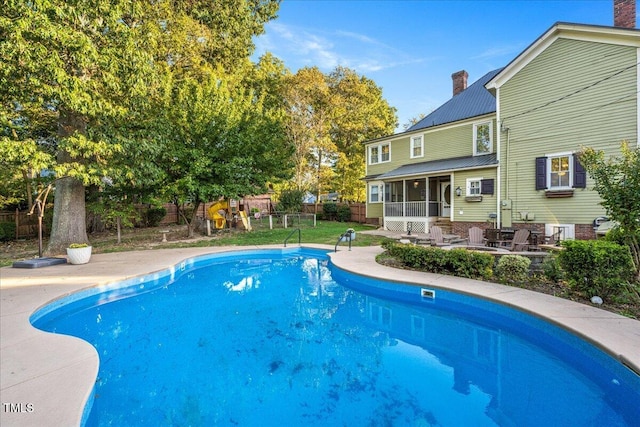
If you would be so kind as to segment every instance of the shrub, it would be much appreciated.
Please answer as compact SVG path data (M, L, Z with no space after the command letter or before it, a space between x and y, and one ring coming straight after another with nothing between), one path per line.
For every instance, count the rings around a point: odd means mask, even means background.
M529 278L529 269L531 262L529 258L518 255L505 255L500 258L496 267L496 277L501 283L512 284L523 283Z
M547 257L542 264L542 270L546 278L551 281L556 283L564 279L565 274L560 265L557 255L552 254Z
M405 265L417 269L434 273L449 274L462 277L486 279L490 278L492 274L493 256L488 254L469 251L462 249L445 250L440 248L419 246L408 244L403 244L392 242L385 242L382 247L387 250L390 255L401 261Z
M14 240L16 236L16 226L14 222L0 222L0 241L5 241Z
M625 289L628 281L633 278L634 268L629 248L610 241L600 240L591 240L587 241L575 240L562 243L566 250L561 251L558 257L560 265L565 272L570 286L577 291L583 293L588 297L597 296L604 297L619 296Z
M152 207L147 209L145 213L145 223L147 227L157 227L166 215L168 211L163 207Z
M337 220L340 222L347 222L351 220L351 210L349 206L350 205L339 205L337 208Z
M336 218L338 208L336 203L330 202L328 202L323 204L323 215L324 219L328 220L332 220Z
M282 212L291 213L301 212L303 203L304 193L302 190L283 190L279 197L279 201L277 205L277 210Z

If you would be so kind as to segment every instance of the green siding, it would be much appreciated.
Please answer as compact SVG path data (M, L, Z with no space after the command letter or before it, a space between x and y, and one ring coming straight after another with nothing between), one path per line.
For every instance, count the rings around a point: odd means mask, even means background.
M435 130L430 130L423 133L424 147L424 157L410 158L410 137L422 134L418 132L395 139L391 139L391 161L367 166L367 175L379 174L393 170L403 165L450 158L469 156L473 155L473 123L485 122L491 120L493 125L494 151L496 147L496 127L495 116L491 115L459 123L453 126L445 126ZM368 163L368 146L382 144L379 142L366 145L367 161Z
M369 218L379 218L383 217L383 203L371 203L367 202L366 209L366 217Z
M466 180L470 178L496 179L497 175L496 167L489 169L485 169L457 172L455 174L452 189L460 186L463 191L463 196L459 197L453 196L453 206L454 221L473 222L480 222L489 220L489 213L495 213L497 205L497 184L493 195L482 195L482 202L471 202L465 200L466 192ZM459 214L461 209L464 214Z
M593 181L588 177L586 189L575 189L573 197L554 199L545 198L545 191L535 191L535 158L548 154L578 151L582 145L605 150L607 155L618 154L620 142L626 140L633 144L637 144L637 89L637 48L559 38L500 88L501 119L509 131L501 133L502 197L512 200L511 218L518 222L520 211L534 212L537 222L558 223L588 223L603 213L597 193L592 190ZM507 137L509 141L509 155L507 158Z

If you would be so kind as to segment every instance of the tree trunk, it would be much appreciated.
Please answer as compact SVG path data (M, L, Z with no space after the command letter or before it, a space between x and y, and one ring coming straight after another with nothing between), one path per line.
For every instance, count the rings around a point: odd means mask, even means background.
M85 194L84 187L80 181L72 178L63 178L56 182L55 196L51 236L45 253L48 255L55 255L64 253L66 248L72 243L88 243L88 239L86 231L85 210Z
M56 181L52 229L50 239L45 254L50 255L63 254L70 243L89 243L86 231L85 189L81 181L67 177L61 177ZM77 132L84 133L86 129L86 122L81 115L61 109L58 124L58 137L64 138L72 135ZM57 156L58 163L64 163L72 160L70 155L59 149Z

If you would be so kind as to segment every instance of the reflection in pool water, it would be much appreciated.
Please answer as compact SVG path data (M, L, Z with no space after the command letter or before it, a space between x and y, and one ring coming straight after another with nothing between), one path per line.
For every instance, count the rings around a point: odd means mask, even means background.
M100 295L95 290L63 301L32 316L35 325L42 329L79 336L95 345L100 356L100 368L88 425L355 425L441 426L542 425L632 425L640 416L640 378L592 347L546 323L492 303L438 290L435 299L421 297L417 288L367 279L332 268L323 252L298 249L283 251L255 251L193 260L183 263L172 273L151 275L148 281L130 280Z

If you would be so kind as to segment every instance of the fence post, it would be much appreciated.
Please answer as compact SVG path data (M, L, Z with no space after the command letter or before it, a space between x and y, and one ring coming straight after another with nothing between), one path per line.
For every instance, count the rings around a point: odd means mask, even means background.
M286 229L287 227L287 223L288 215L286 214L284 214L283 219L284 228Z
M15 235L15 239L18 240L19 238L19 210L20 209L16 208L15 217L15 229L16 227Z
M273 228L273 216L271 215L269 215L269 227L271 231Z

